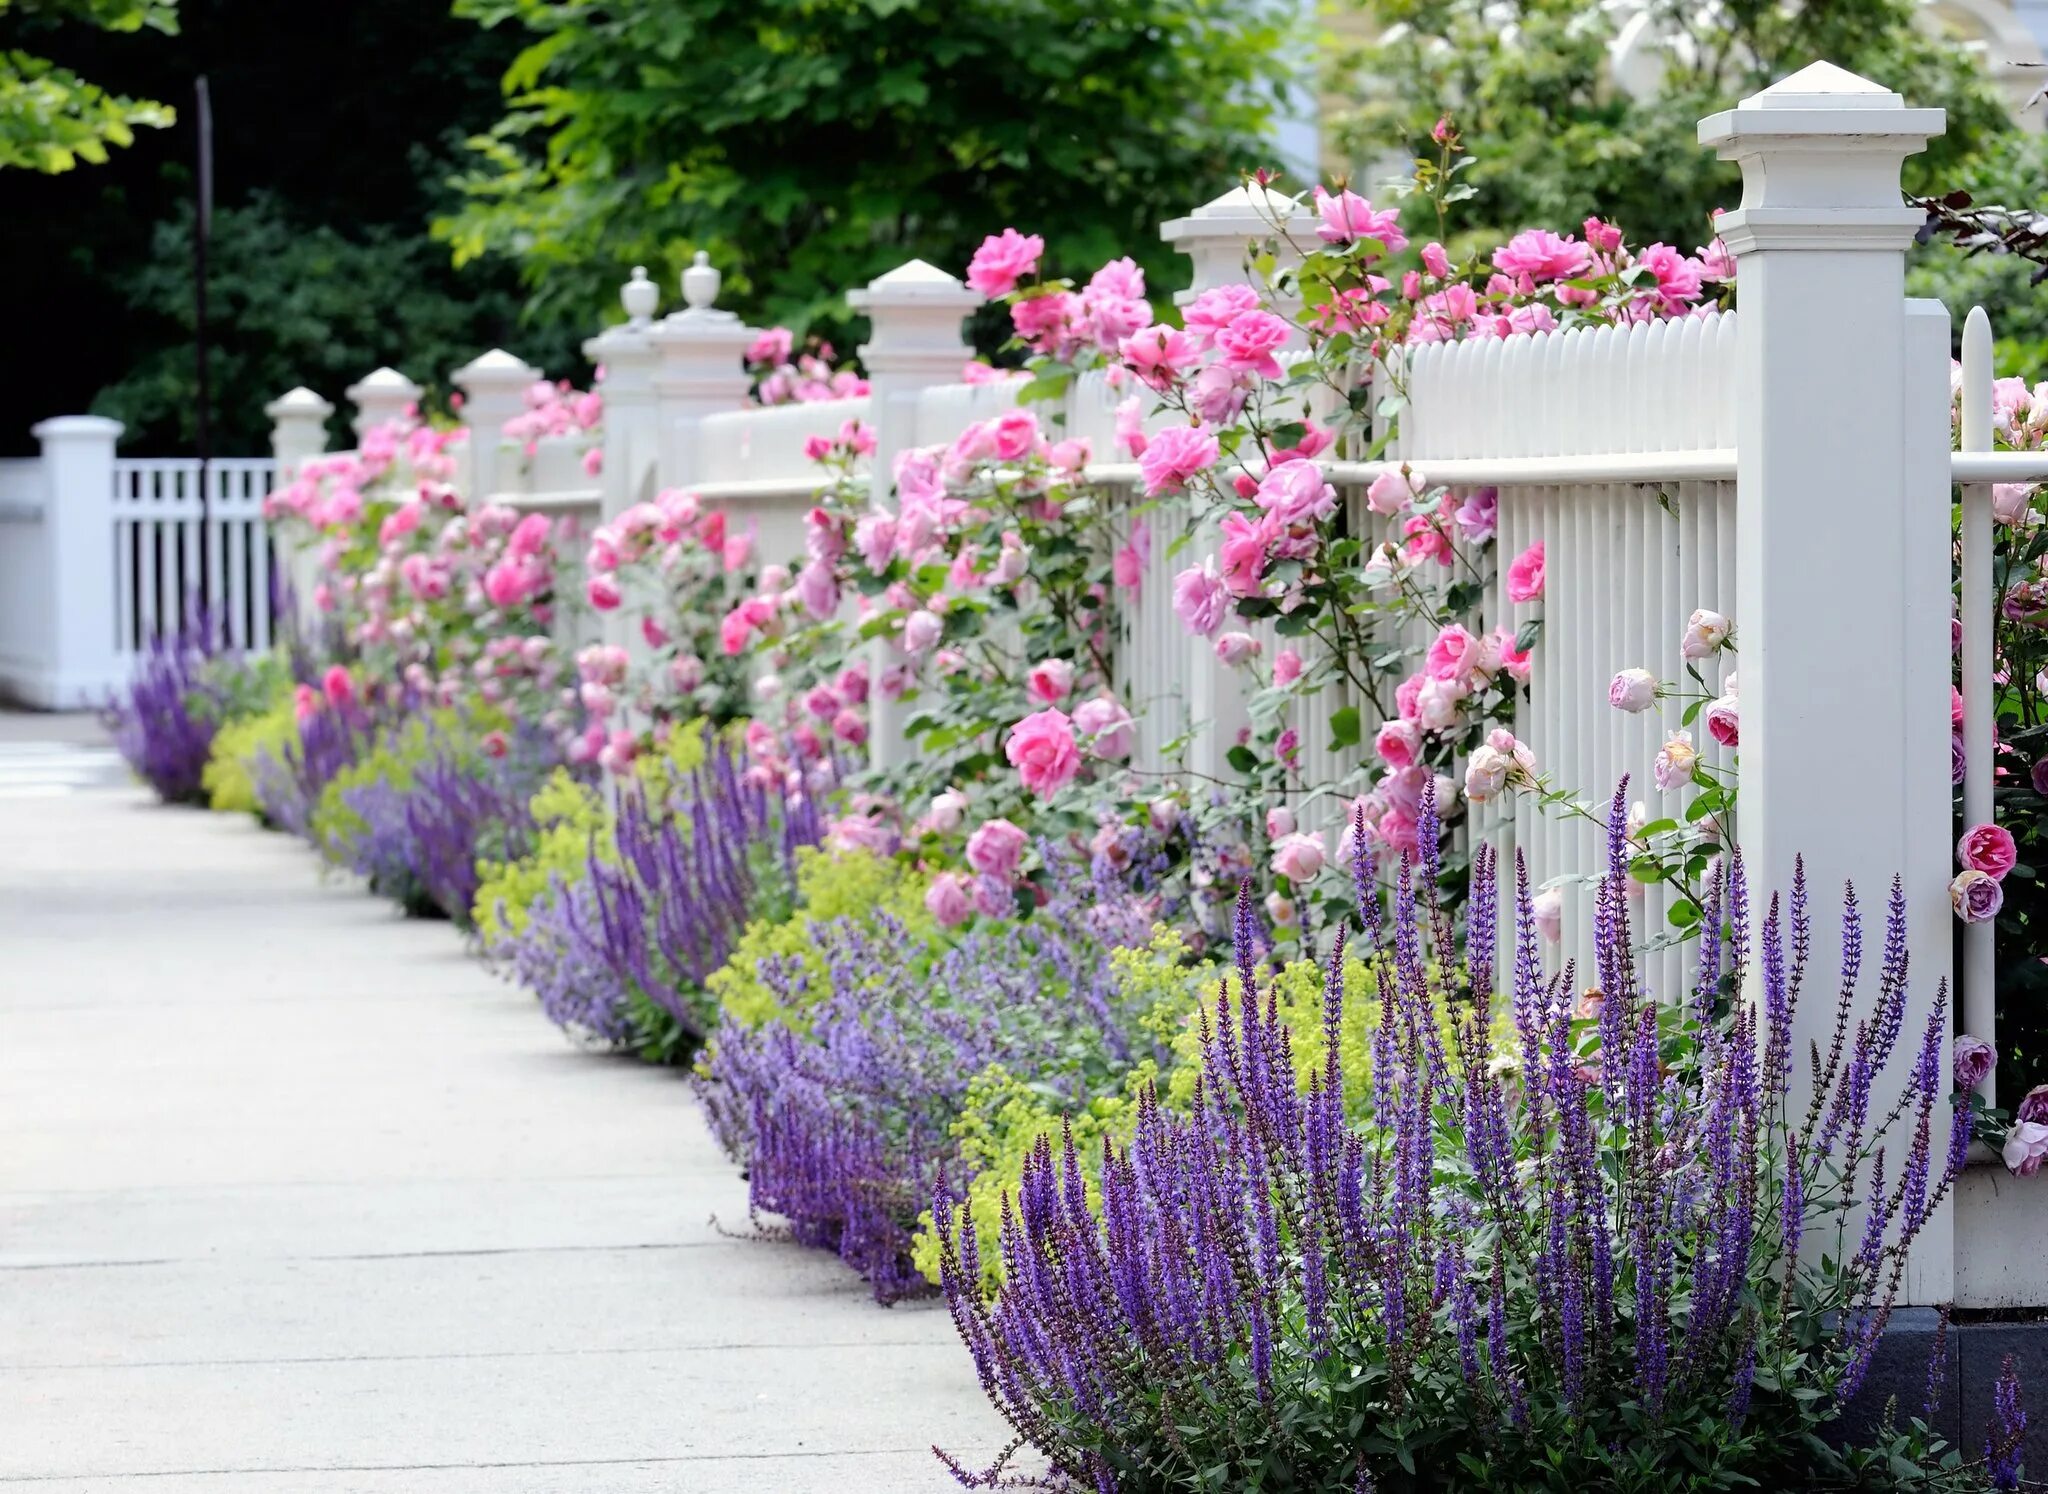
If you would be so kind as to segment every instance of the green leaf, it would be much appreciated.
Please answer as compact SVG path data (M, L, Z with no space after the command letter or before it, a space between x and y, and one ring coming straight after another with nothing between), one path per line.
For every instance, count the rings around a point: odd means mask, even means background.
M1332 713L1330 718L1331 738L1330 746L1333 751L1357 745L1361 739L1361 718L1359 709L1355 707L1344 707Z

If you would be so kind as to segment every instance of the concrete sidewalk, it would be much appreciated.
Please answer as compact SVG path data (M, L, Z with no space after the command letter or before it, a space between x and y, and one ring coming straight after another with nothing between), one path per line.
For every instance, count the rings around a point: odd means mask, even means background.
M768 1491L898 1494L951 1487L929 1445L985 1456L1003 1440L942 1309L927 1303L882 1311L835 1261L790 1247L725 1237L711 1221L745 1230L744 1192L677 1077L571 1047L522 993L489 977L446 925L409 923L346 883L321 880L306 848L235 818L158 808L136 789L90 789L0 802L0 1487L222 1494L513 1494Z

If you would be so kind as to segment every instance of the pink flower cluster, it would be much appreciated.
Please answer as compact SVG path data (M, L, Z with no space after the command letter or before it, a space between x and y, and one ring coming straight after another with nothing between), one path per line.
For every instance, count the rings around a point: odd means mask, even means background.
M830 342L816 341L798 354L793 333L788 328L777 326L758 333L743 355L743 361L755 381L754 400L762 406L817 402L863 397L870 393L870 383L849 368L834 369L835 351Z
M566 379L555 383L539 380L525 391L523 411L505 422L502 431L507 438L518 441L529 458L537 451L539 441L545 438L576 435L597 430L602 425L604 400L600 390L578 391Z
M1990 822L1969 827L1957 844L1957 862L1962 869L1950 884L1951 901L1957 917L1968 924L1993 920L2003 906L2002 881L2017 863L2017 848L2010 831Z

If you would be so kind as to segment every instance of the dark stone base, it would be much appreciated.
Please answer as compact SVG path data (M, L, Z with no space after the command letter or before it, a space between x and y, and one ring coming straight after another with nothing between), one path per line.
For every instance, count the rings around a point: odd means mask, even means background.
M2025 1464L2030 1478L2048 1478L2048 1320L2016 1322L1952 1321L1949 1328L1946 1374L1939 1407L1929 1423L1973 1460L1983 1456L1993 1405L1993 1391L2005 1354L2013 1356L2029 1417ZM1901 1424L1923 1415L1927 1398L1929 1358L1940 1321L1934 1308L1895 1309L1860 1393L1839 1423L1844 1441L1857 1442L1883 1421L1888 1404L1896 1399L1896 1418Z

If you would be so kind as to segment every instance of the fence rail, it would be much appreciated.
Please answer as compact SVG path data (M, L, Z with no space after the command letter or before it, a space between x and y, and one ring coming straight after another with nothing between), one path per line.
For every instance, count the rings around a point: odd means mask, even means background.
M267 650L273 639L273 556L261 506L275 479L276 463L270 458L215 459L206 466L202 499L202 465L194 458L124 458L114 461L112 510L116 574L114 631L116 652L132 656L156 636L176 630L195 614L203 612L220 643L234 651Z

